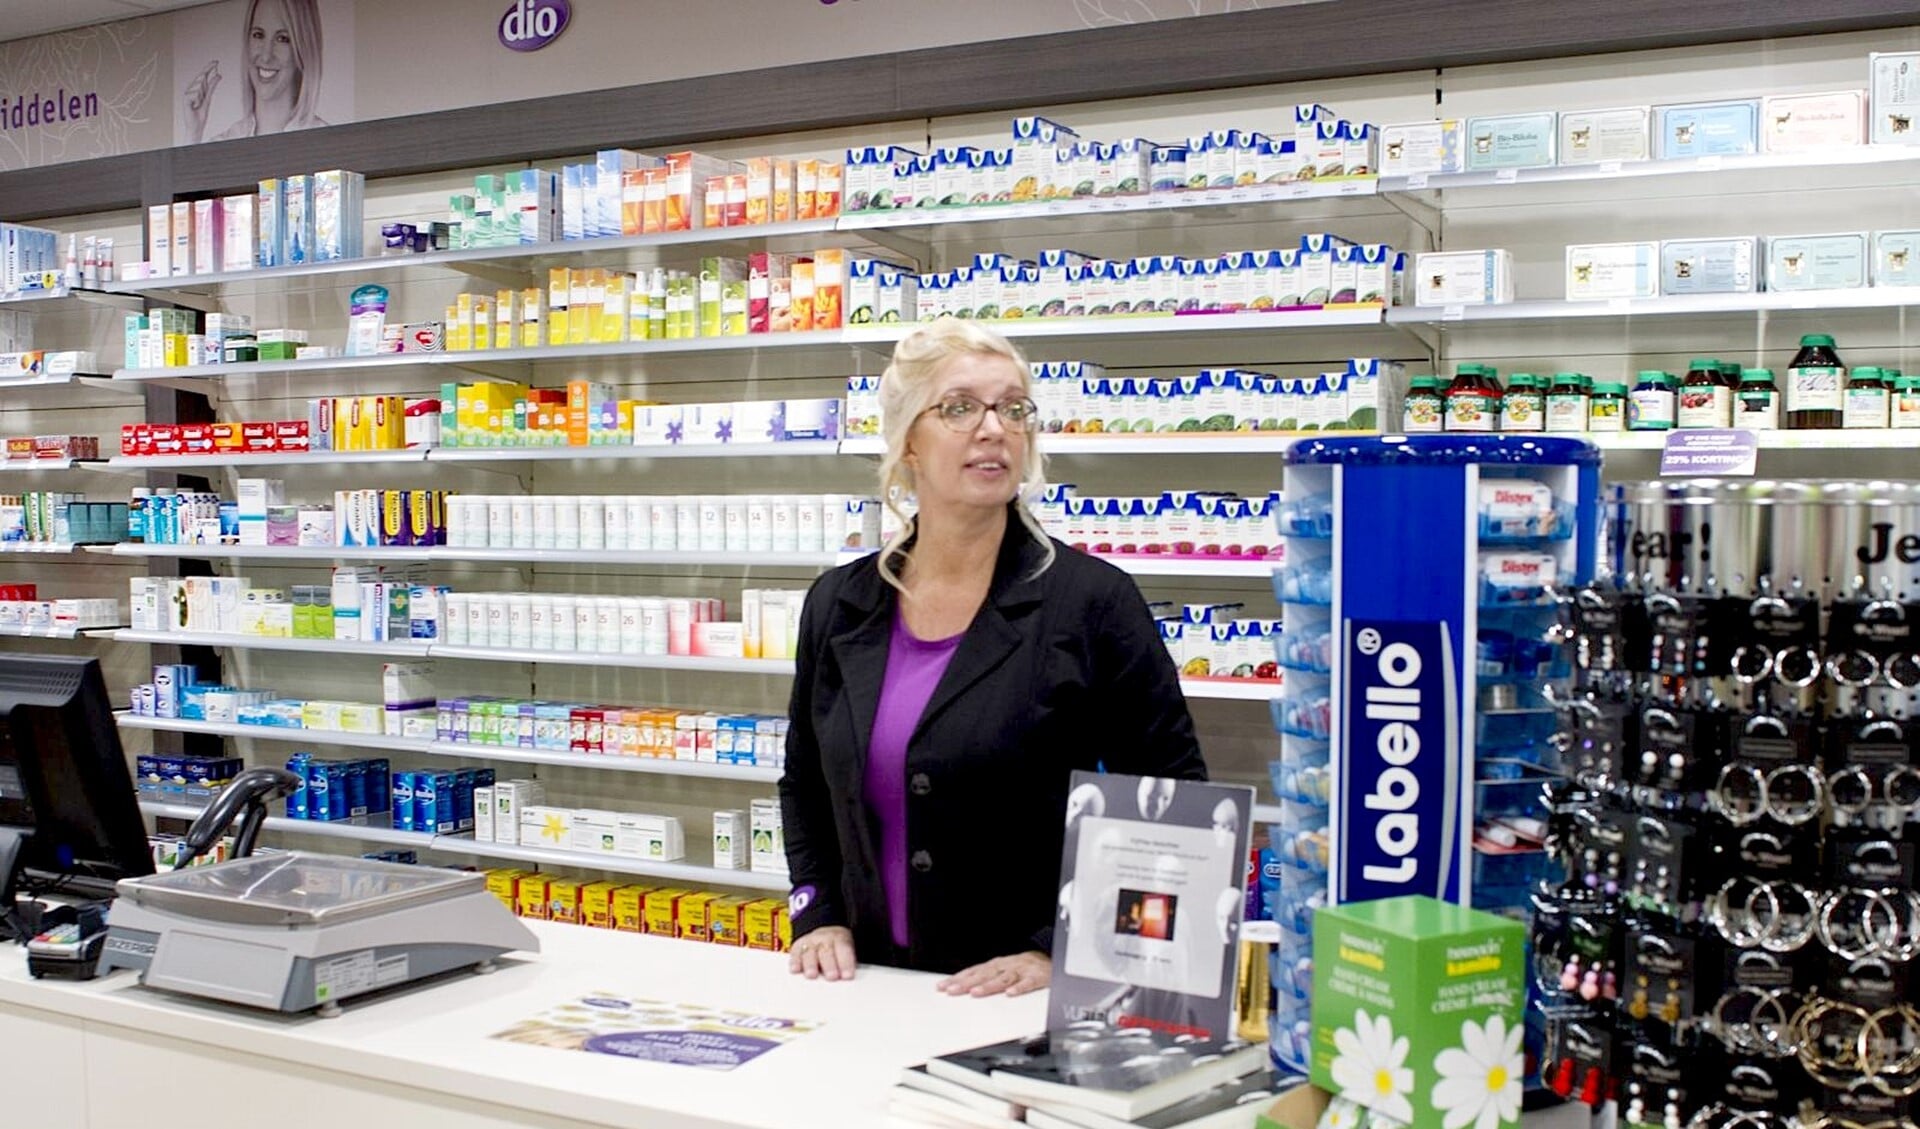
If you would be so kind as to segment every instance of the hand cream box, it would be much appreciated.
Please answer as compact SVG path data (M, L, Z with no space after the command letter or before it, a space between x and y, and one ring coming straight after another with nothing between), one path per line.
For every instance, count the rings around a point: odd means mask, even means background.
M1859 89L1828 93L1771 96L1764 99L1762 105L1762 150L1771 153L1783 153L1861 145L1866 141L1865 96Z
M1459 119L1384 126L1380 129L1379 147L1380 175L1392 177L1456 173L1464 171L1465 127Z
M1566 248L1566 298L1570 301L1640 298L1658 296L1659 246L1654 241L1604 244L1571 245Z
M1915 129L1916 120L1920 118L1920 52L1877 53L1870 54L1869 141L1874 144L1920 144L1920 130Z
M1559 163L1564 165L1648 160L1651 154L1651 108L1644 106L1605 110L1562 111L1559 121Z
M1826 235L1780 236L1766 238L1766 288L1771 291L1796 291L1856 288L1867 285L1868 270L1867 237L1863 232Z
M1557 114L1549 112L1470 118L1467 127L1466 167L1470 171L1552 166L1556 161Z
M1882 231L1874 234L1871 284L1875 286L1909 286L1920 285L1920 231Z
M1751 293L1758 290L1759 241L1757 237L1668 240L1660 244L1660 293L1668 295L1723 293Z
M1496 250L1422 253L1415 259L1415 305L1422 307L1460 305L1506 304L1514 300L1513 271L1510 251Z
M1756 100L1743 100L1665 105L1654 108L1654 158L1659 159L1744 155L1758 152L1760 147L1760 103Z

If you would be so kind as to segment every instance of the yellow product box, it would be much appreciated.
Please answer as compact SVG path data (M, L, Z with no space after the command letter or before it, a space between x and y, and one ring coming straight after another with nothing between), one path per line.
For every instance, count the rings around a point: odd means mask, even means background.
M814 260L810 257L797 257L791 265L788 328L796 332L805 332L814 328L815 296L816 277Z
M584 883L571 879L554 879L549 881L547 897L549 910L548 919L559 923L579 924L581 920L581 900Z
M628 339L631 294L634 278L626 272L614 271L606 273L603 291L604 296L599 319L597 340L604 342L620 342Z
M521 319L520 291L511 289L496 291L493 302L493 321L492 346L496 349L511 349L517 344L519 323Z
M370 450L397 450L406 447L405 426L405 397L397 395L369 396L372 413L369 429Z
M786 951L790 949L792 944L792 931L788 908L784 905L779 905L775 911L775 929L777 945L777 951Z
M543 334L545 323L546 291L538 286L521 291L518 345L522 348L536 348L546 343Z
M747 159L746 187L747 193L745 216L747 224L764 224L771 221L773 200L773 160L769 156Z
M816 196L818 186L821 162L813 159L796 161L794 191L795 209L794 220L806 220L815 218Z
M473 349L478 350L491 349L494 329L494 304L491 296L475 295L471 297L473 326Z
M742 931L744 948L773 952L778 946L776 926L776 917L783 904L768 897L747 902L742 911Z
M608 274L604 268L591 268L581 271L584 284L584 310L576 306L574 320L581 320L580 315L584 313L584 343L598 343L602 341Z
M645 932L645 912L647 896L652 892L651 888L639 885L626 885L614 889L611 898L611 927L620 931L639 933Z
M633 439L636 410L644 401L621 400L616 403L616 420L617 436L616 445L630 445Z
M187 335L177 334L168 334L163 337L164 367L183 367L189 364L189 351Z
M586 344L597 311L590 307L588 270L584 268L569 268L568 273L568 315L566 343L571 345Z
M570 327L569 307L571 295L570 270L565 267L554 267L549 270L546 310L547 339L543 344L562 345L567 343Z
M702 226L706 228L719 228L727 226L726 215L727 177L723 176L708 177L704 182L704 195L701 214L703 222Z
M648 277L643 271L639 276L634 276L629 284L627 341L647 341L650 332L649 325L652 319L652 298Z
M517 868L491 869L486 872L486 884L488 892L498 899L511 910L517 909L518 888L520 880L532 872Z
M582 886L579 901L579 915L581 923L590 927L608 929L613 928L614 910L613 906L614 894L620 888L616 883L601 881Z
M643 898L643 917L646 934L668 937L678 937L679 904L683 898L691 896L691 891L681 888L667 887L648 890Z
M368 397L340 397L337 402L343 412L337 410L335 421L335 449L342 451L359 451L368 449L371 437L371 413L368 409Z
M708 939L710 943L739 947L744 945L744 909L754 900L746 897L730 895L717 898L708 905Z
M846 252L842 249L823 249L816 252L814 258L814 292L811 325L812 329L838 329L843 327L843 314L846 277Z
M444 344L447 351L467 351L471 349L471 312L470 305L463 311L458 303L446 307L445 322Z
M677 936L681 939L705 942L709 940L710 908L722 895L708 890L684 896L680 899L677 911Z
M517 913L522 917L543 920L549 919L548 893L549 879L539 874L527 874L519 880L517 891Z
M795 219L795 161L777 158L771 162L771 222L780 223L789 222Z

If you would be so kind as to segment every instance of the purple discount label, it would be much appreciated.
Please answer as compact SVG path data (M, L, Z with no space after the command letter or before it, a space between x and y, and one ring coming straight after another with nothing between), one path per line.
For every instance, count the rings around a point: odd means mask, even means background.
M1670 432L1666 437L1659 474L1664 477L1729 476L1751 476L1755 474L1757 462L1757 436L1753 431L1737 429L1703 429Z
M589 1038L582 1049L588 1052L715 1070L730 1070L781 1045L777 1040L715 1032L682 1030L651 1030L600 1035Z
M569 0L514 0L499 22L498 35L501 44L514 51L529 52L544 48L559 37L570 23L571 11Z

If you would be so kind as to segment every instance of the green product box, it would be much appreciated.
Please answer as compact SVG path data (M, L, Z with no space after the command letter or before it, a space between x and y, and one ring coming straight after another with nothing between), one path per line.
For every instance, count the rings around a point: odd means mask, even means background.
M271 341L258 344L258 356L261 361L286 361L295 359L301 343L290 341Z
M1524 1071L1522 1044L1526 991L1524 926L1516 921L1425 897L1403 897L1320 909L1313 921L1312 1082L1416 1129L1519 1127Z

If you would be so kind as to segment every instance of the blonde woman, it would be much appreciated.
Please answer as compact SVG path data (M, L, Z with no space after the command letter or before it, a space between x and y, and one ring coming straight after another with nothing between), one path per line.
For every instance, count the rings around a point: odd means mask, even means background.
M1205 770L1173 665L1135 583L1121 571L1046 538L1027 505L1045 479L1028 363L1006 339L967 320L941 319L913 332L898 345L879 389L887 448L880 469L882 494L896 510L910 494L918 506L907 534L878 554L829 572L814 585L802 612L786 769L779 785L791 879L792 971L810 978L847 979L862 961L947 973L939 987L950 994L1020 995L1047 986L1070 771L1078 768L1202 780Z
M242 117L211 140L220 141L329 125L318 114L318 103L322 74L322 29L317 0L249 0L243 23L243 52ZM183 96L191 144L203 140L213 93L222 80L217 59L188 84Z

